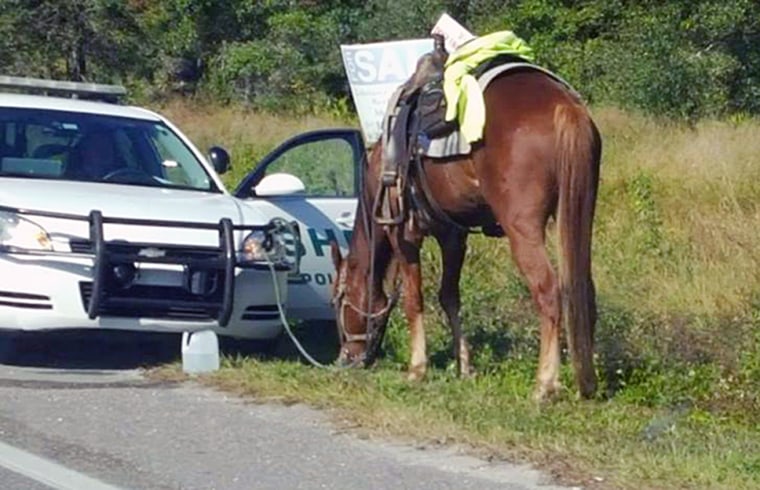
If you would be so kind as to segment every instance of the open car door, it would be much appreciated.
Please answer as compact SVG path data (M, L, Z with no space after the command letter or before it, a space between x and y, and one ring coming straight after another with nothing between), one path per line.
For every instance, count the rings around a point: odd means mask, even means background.
M242 181L235 191L235 195L248 201L269 218L280 217L298 222L301 239L301 251L290 251L301 254L300 273L289 278L288 313L290 317L303 320L334 320L334 312L330 304L331 284L335 274L330 251L330 241L337 241L342 250L346 252L354 221L365 150L361 133L355 129L327 129L300 134L286 141L267 156Z

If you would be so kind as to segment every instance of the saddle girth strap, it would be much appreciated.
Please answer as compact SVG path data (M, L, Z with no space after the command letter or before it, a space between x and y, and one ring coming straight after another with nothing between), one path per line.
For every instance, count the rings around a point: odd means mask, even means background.
M441 207L433 196L432 191L427 181L422 163L422 150L418 148L413 158L415 165L415 178L411 180L410 191L415 210L424 214L428 222L439 222L463 232L471 233L473 229L459 223L455 220Z

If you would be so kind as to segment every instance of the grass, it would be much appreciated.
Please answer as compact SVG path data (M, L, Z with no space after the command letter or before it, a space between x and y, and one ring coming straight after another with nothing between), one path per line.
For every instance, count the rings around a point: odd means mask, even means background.
M298 401L335 410L339 417L375 434L401 436L429 443L461 443L490 456L531 461L554 472L565 482L608 488L760 488L760 248L755 245L760 236L760 121L706 121L691 127L637 116L606 107L594 111L604 139L602 180L595 224L594 273L599 295L600 316L597 328L597 365L603 385L596 401L580 402L569 392L553 405L538 407L530 401L537 346L536 322L529 294L512 265L506 246L482 237L472 237L462 279L464 326L475 351L473 360L479 374L473 381L453 378L450 337L434 302L441 260L434 246L423 249L428 346L432 369L428 380L412 385L402 378L409 352L404 322L395 312L384 344L385 356L374 370L363 372L322 371L304 366L293 356L263 360L246 356L230 356L220 372L206 380L239 393L288 402ZM291 118L254 114L235 109L215 109L174 104L162 109L203 147L214 141L231 148L236 172L226 177L231 184L276 144L299 131L354 123L321 117ZM299 332L315 347L334 346L335 339L303 326ZM564 370L565 385L571 386L571 374Z
M746 307L746 301L758 285L757 267L760 260L760 250L752 245L760 223L760 209L757 198L760 194L760 142L757 137L760 126L757 121L747 121L738 125L713 121L701 123L695 128L665 124L605 110L600 118L605 144L605 151L602 188L597 222L596 251L602 257L597 262L596 276L601 289L612 293L624 303L644 301L647 310L660 312L677 310L714 316L729 314ZM622 279L633 287L622 288L615 285ZM631 233L626 240L626 227Z

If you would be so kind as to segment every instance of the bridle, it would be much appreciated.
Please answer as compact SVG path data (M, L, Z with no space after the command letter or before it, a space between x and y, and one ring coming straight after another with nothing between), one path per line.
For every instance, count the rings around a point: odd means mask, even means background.
M395 305L399 296L398 289L393 293L385 306L376 312L366 311L349 300L346 295L346 284L345 275L341 274L338 285L336 294L332 301L333 306L336 310L341 337L344 342L367 341L371 337L371 333L369 329L363 334L354 334L346 331L344 319L345 311L347 307L365 319L368 323L382 317L388 315Z

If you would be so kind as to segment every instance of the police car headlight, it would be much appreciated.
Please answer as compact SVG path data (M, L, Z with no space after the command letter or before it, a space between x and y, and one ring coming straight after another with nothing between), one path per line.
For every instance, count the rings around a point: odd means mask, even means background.
M49 251L53 250L52 240L45 229L33 222L14 213L0 211L0 246L32 250L40 250Z
M275 231L270 231L256 230L247 235L242 244L239 259L240 262L265 262L280 263L284 260L286 253L283 236Z

